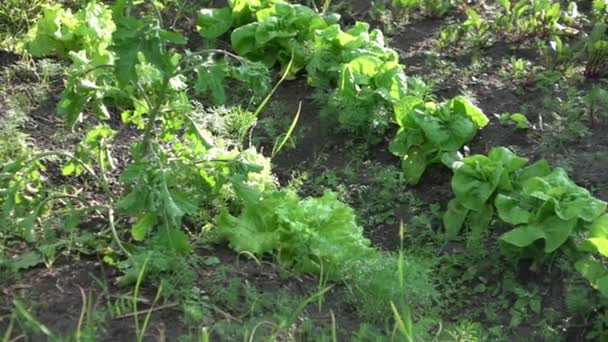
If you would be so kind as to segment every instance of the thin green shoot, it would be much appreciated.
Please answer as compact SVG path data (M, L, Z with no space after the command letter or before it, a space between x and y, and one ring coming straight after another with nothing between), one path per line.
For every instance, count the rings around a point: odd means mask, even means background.
M391 301L390 303L393 313L395 321L395 327L401 334L405 341L409 342L413 342L412 330L413 330L411 317L411 313L408 307L404 308L404 313L403 318L394 303ZM394 332L393 335L394 338Z
M200 332L199 339L200 342L208 342L210 341L210 337L209 332L207 327L203 327Z
M142 334L138 336L138 342L144 341L143 340L144 336L148 326L151 315L162 293L163 286L163 282L161 280L161 282L154 300L146 315L142 329L141 333Z
M277 90L282 83L287 77L292 68L295 56L295 55L292 51L292 56L290 61L285 69L281 78L276 84L271 91L264 99L257 108L255 112L254 111L253 116L257 118L259 114L260 114L267 104L273 95Z
M6 331L3 336L2 341L3 342L7 342L11 341L11 337L13 330L15 318L15 315L11 315L10 321Z
M333 310L330 309L330 313L332 325L332 342L336 342L338 341L337 336L337 327L335 315L333 311Z
M333 285L330 285L306 298L299 303L295 309L288 318L287 320L283 320L277 328L277 329L273 335L275 338L278 333L279 329L291 326L297 319L298 315L311 303L316 300L321 296L328 292L329 290L333 288Z
M84 290L81 286L77 285L80 291L82 300L82 306L77 325L76 336L76 342L80 342L82 337L82 327L84 320L86 311L88 306L87 303L87 298L86 294Z
M150 253L146 258L138 275L134 291L132 302L134 312L133 312L135 328L136 332L136 336L138 336L138 341L140 341L139 337L144 335L140 333L140 328L138 315L138 311L137 304L138 306L139 293L141 285L149 259L150 259Z
M21 302L17 300L13 300L13 304L16 310L18 317L24 321L26 325L32 329L45 335L50 340L57 340L53 333L43 324L33 317L27 310Z
M283 138L279 145L275 144L277 143L279 138L278 137L272 150L271 157L272 158L273 158L281 151L284 146L289 140L298 122L302 107L302 103L301 100L298 106L298 109L292 122L288 130L283 137Z

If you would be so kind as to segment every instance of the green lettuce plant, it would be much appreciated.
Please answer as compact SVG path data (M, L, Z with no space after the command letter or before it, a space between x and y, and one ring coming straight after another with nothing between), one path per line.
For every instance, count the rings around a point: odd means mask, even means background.
M95 1L91 1L83 8L75 13L68 9L63 8L60 4L46 6L43 11L43 15L33 28L29 31L20 47L35 56L43 56L54 54L60 57L68 58L70 53L83 50L90 54L96 51L105 50L111 43L112 34L116 27L112 19L112 14L106 6Z
M565 170L556 167L550 174L520 180L521 184L521 190L515 194L498 194L495 203L498 214L501 220L516 227L501 236L500 240L511 245L521 248L529 247L539 240L544 240L543 252L551 253L556 250L570 238L594 221L606 210L606 203L593 197L588 190L578 186L569 178Z
M442 218L448 239L454 239L465 225L469 228L473 236L478 237L487 229L494 215L494 200L497 193L513 191L516 186L513 181L517 173L529 174L534 170L543 168L545 164L539 164L522 170L529 160L518 156L504 147L499 147L491 150L488 156L480 155L472 155L453 165L454 173L451 183L455 198L450 201L446 212Z
M243 185L237 185L235 189L238 197L243 201L243 209L239 216L233 216L225 208L216 220L217 233L229 242L230 246L239 252L247 252L260 256L270 254L282 265L299 271L319 273L330 278L340 277L344 267L353 261L372 256L376 253L370 246L370 241L363 237L363 228L356 223L356 217L351 207L338 200L336 194L328 191L322 197L301 199L294 193L287 190L275 190L259 191Z
M431 103L424 103L419 98L406 97L395 106L395 112L396 120L400 128L396 136L389 147L391 152L402 159L402 167L408 183L417 184L427 167L431 164L442 162L450 168L453 162L458 159L458 151L475 136L478 130L486 126L489 121L482 111L461 95L453 99L441 104Z
M581 259L576 262L575 268L584 278L588 280L591 286L599 291L604 297L608 297L608 268L605 263L608 257L608 214L604 214L595 221L588 229L588 236L578 245L578 249L585 254Z
M443 221L447 237L451 239L455 238L464 226L469 227L473 239L479 240L482 233L487 230L496 212L502 222L511 226L510 230L500 236L499 240L521 254L529 253L536 256L553 253L567 241L579 234L586 234L589 225L597 220L606 210L607 203L593 197L589 191L575 184L561 168L551 169L546 161L541 160L529 165L527 159L518 156L502 146L491 150L488 156L474 155L454 164L454 175L452 179L452 187L455 197L449 203Z
M199 30L203 36L216 36L230 30L230 24L234 27L231 36L232 46L237 53L253 60L262 62L269 67L279 64L285 72L289 65L288 77L294 78L297 72L306 69L309 84L322 88L331 89L325 112L331 115L340 126L350 131L381 131L377 128L387 128L391 115L386 115L392 108L407 92L407 84L403 66L399 64L397 52L387 47L383 34L379 29L370 30L370 24L358 22L348 29L343 30L338 22L340 16L333 14L320 14L308 7L281 2L277 2L270 6L257 9L254 21L239 26L229 14L232 8L205 10L199 17ZM220 31L211 33L216 27L222 27Z

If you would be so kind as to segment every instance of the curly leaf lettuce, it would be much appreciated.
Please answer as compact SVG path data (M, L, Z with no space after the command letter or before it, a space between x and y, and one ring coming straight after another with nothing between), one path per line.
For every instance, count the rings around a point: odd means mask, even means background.
M320 272L335 277L348 262L371 255L374 251L370 246L370 242L362 236L362 227L357 225L355 214L351 208L338 200L335 194L329 191L319 198L300 199L294 192L273 190L260 192L243 185L235 185L237 195L244 201L244 209L238 217L231 215L225 209L218 217L216 223L218 233L230 243L231 247L238 251L246 251L257 255L272 254L283 266L292 267L303 272Z

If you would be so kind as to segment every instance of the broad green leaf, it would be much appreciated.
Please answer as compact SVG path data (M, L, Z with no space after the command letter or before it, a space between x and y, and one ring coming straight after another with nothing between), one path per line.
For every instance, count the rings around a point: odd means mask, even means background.
M202 37L211 39L219 37L228 31L232 25L232 10L228 7L217 9L201 9L199 12L197 22L197 28Z
M522 129L528 128L530 125L530 123L526 116L520 113L513 113L515 114L511 114L509 118L514 122L515 122L517 128Z
M541 222L529 224L515 229L502 235L500 239L508 243L518 247L526 247L532 245L536 240L545 239L545 245L544 249L545 253L551 253L558 249L570 236L576 226L577 220L564 221L555 216L551 216Z
M589 234L590 235L588 236L601 238L608 237L608 214L603 214L603 215L596 219L588 229Z
M426 169L428 162L425 154L423 150L419 148L411 148L408 152L403 158L401 164L404 174L405 178L409 184L413 185L418 183L421 177Z
M528 163L528 159L518 156L510 150L504 147L496 147L491 150L488 155L489 159L496 161L501 163L506 170L510 172L514 172L521 169Z
M412 125L414 124L410 117L410 112L415 108L423 104L423 102L420 98L411 96L406 96L399 101L394 107L395 118L397 123L403 128L413 128Z
M517 225L526 223L530 222L532 215L527 208L523 208L519 206L520 202L518 199L502 194L498 194L495 200L495 205L499 215L500 219L508 223L513 225Z
M477 128L482 128L486 126L489 122L489 120L481 110L465 98L461 96L458 96L451 100L451 104L456 112L460 113L471 119L477 126Z
M240 55L246 55L254 51L255 51L256 45L255 37L258 24L256 23L252 23L247 25L239 27L232 32L231 37L231 44L235 51Z
M558 249L564 242L566 242L573 232L575 227L577 223L577 219L566 221L554 216L542 222L542 226L541 226L545 233L545 247L544 249L545 253L551 253Z
M25 270L43 263L44 259L40 252L34 251L30 251L25 253L24 253L10 259L6 266L10 267L13 271L17 272L23 270Z
M268 43L274 39L281 38L288 38L296 36L297 32L289 31L282 29L282 24L279 18L275 17L271 17L261 22L257 23L256 27L255 36L255 41L257 46L263 46Z
M608 257L608 238L603 238L597 237L595 238L590 238L581 242L579 246L578 245L579 250L586 252L593 253L600 253L603 257Z
M361 85L365 85L369 84L372 77L377 74L380 67L384 63L379 58L372 56L368 55L364 55L357 58L347 64L354 77L354 83Z
M546 236L544 232L540 227L533 225L528 225L524 226L518 227L502 235L499 239L508 243L515 246L523 248L529 246L537 240L544 238Z
M469 212L469 210L461 205L456 199L452 199L448 204L448 207L442 218L444 227L446 231L446 237L449 239L454 239L459 233L463 226Z
M453 191L456 197L465 207L473 210L477 210L485 205L494 193L500 181L504 168L499 163L491 161L490 159L482 155L474 155L464 159L459 167L454 171L454 175L451 182Z
M406 129L403 131L398 133L389 146L389 151L395 155L401 157L406 156L413 147L423 145L424 143L424 136L422 132L418 129Z
M517 177L519 182L523 182L529 179L536 177L543 177L549 175L551 172L551 168L546 160L540 160L526 167L518 172Z
M379 71L374 77L374 82L377 88L377 90L385 99L391 103L397 103L404 97L407 92L407 82L406 77L403 71L403 67L394 62L391 62L382 64Z
M463 158L462 154L456 151L449 151L441 153L440 158L441 162L447 167L451 169L452 169L457 162L461 162Z
M608 297L608 270L602 263L595 260L590 256L588 256L576 262L575 267L578 272L585 278L587 279L592 287L599 290L604 297Z

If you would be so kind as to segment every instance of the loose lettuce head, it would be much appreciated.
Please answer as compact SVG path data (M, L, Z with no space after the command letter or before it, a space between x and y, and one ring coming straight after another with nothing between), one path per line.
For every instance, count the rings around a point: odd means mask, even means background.
M231 215L225 209L216 220L217 232L237 251L246 251L258 255L272 254L280 264L304 272L323 273L330 276L337 276L347 263L374 253L369 241L363 237L363 230L356 222L356 218L352 208L338 200L335 194L329 191L319 198L300 199L294 192L276 190L260 192L245 186L236 186L237 195L243 200L244 208L238 217Z
M441 162L451 167L451 162L455 160L455 156L462 147L474 137L479 129L485 127L489 121L479 108L470 103L466 98L460 96L439 105L432 103L424 103L418 99L407 97L403 98L395 107L396 120L400 127L399 131L390 146L390 152L402 158L402 167L409 184L417 184L429 164Z
M605 212L607 204L591 195L589 191L575 184L568 176L565 170L558 168L546 176L532 177L522 182L522 191L514 195L499 195L496 199L496 208L501 219L505 222L519 226L500 237L503 242L519 247L528 247L541 238L545 241L544 252L551 253L561 246L584 222L591 223Z
M454 163L454 175L452 179L452 187L455 197L448 205L448 209L443 218L444 224L448 238L455 238L465 224L474 232L479 233L486 230L494 214L492 200L498 191L510 191L514 189L513 179L516 175L528 161L526 158L519 157L509 150L503 147L499 147L491 150L487 157L483 155L475 155L465 158L460 162Z

